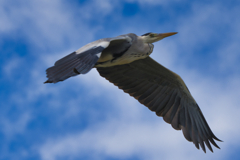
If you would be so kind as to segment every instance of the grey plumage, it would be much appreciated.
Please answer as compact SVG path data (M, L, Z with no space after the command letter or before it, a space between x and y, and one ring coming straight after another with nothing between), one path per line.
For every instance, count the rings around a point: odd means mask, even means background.
M57 83L58 81L62 81L70 77L89 72L93 67L97 68L100 75L137 100L159 116L163 117L164 121L172 125L173 128L177 130L182 130L184 137L189 141L193 142L199 150L199 144L203 151L206 152L205 145L213 152L211 144L218 148L220 147L213 140L221 141L213 133L207 123L198 105L192 96L184 82L180 76L159 64L148 56L152 53L153 47L152 43L177 33L172 33L158 34L150 33L139 36L131 33L113 38L107 38L96 41L86 45L78 50L63 58L57 61L54 66L47 69L47 74L48 80L44 83Z

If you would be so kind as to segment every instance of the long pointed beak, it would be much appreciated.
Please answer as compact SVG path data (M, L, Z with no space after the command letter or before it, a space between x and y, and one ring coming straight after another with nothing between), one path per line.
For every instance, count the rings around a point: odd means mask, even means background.
M158 39L163 39L163 38L177 34L179 32L170 32L166 33L161 33L156 36L160 38Z

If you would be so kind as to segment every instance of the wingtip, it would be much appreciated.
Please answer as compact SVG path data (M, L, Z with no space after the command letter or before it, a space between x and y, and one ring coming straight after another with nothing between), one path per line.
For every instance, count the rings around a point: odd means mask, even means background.
M205 154L206 152L205 146L204 148L201 149L204 151Z
M223 141L219 139L214 135L213 138L218 141L220 142L224 142Z
M52 83L54 82L48 80L44 82L44 84L48 83Z

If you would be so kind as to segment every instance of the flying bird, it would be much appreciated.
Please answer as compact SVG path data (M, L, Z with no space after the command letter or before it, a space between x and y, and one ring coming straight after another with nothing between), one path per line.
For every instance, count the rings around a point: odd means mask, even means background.
M92 68L96 68L100 75L136 99L152 111L156 112L156 116L160 116L176 130L182 130L184 136L188 141L193 142L198 150L200 145L203 151L206 153L205 144L212 153L213 151L211 144L220 149L214 140L221 141L212 132L199 107L184 82L179 75L171 71L155 61L149 56L153 51L154 46L152 43L156 42L166 37L176 34L178 32L162 33L159 34L150 32L141 36L131 33L111 38L104 38L90 43L84 46L70 54L55 62L54 66L51 67L46 70L48 80L44 83L55 83L66 80L67 78L88 73Z

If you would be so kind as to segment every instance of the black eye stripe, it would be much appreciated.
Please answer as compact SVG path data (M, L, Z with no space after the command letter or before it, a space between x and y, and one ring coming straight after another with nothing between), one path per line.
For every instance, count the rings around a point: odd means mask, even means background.
M149 32L144 34L141 36L146 36L152 33L153 32Z

